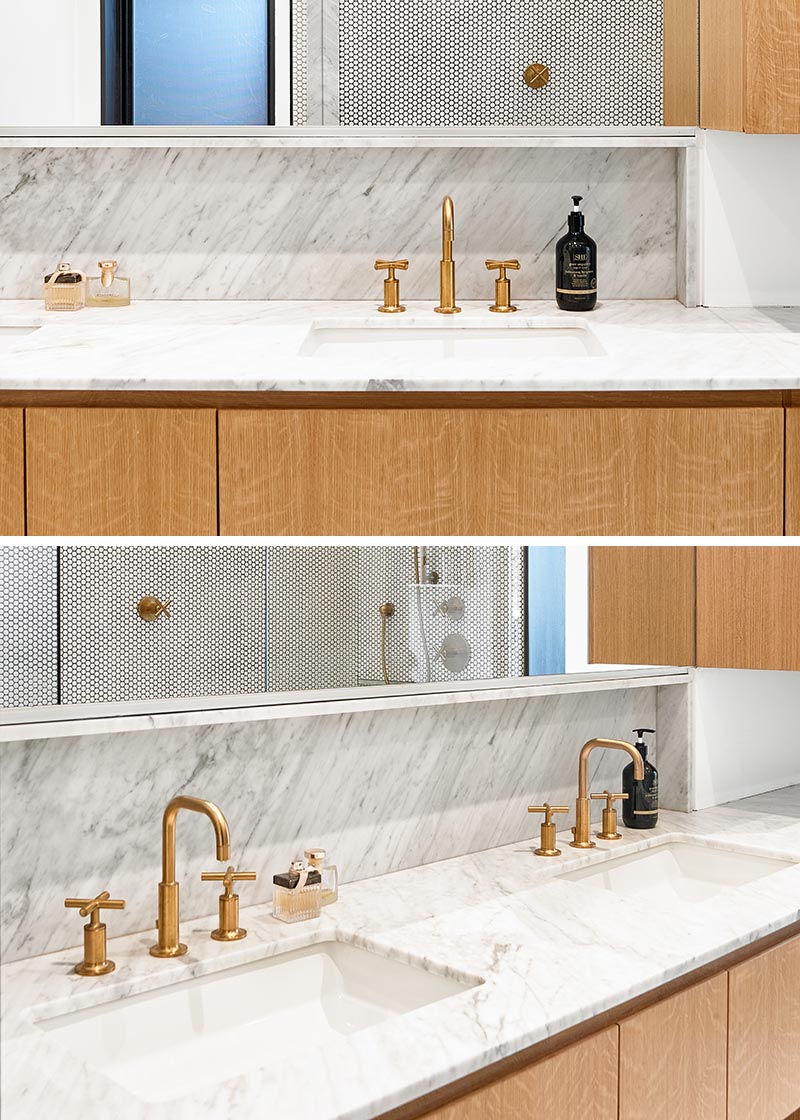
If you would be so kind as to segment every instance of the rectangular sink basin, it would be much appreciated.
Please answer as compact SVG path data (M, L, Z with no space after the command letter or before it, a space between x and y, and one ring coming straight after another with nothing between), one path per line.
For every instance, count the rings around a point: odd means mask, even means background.
M343 325L312 325L301 348L300 355L363 363L372 362L391 377L384 363L465 361L483 363L489 374L509 364L549 357L589 357L605 353L593 333L586 327L547 323L537 326L503 327L447 325L433 323L429 326L351 327Z
M559 878L588 883L626 897L666 901L675 900L694 903L704 902L726 889L744 885L782 870L792 863L774 857L746 854L733 850L682 842L666 841L644 850L603 861L602 864L564 873Z
M168 1101L281 1061L289 1051L298 1054L469 989L479 982L463 982L394 960L345 943L327 942L181 982L155 991L38 1022L38 1026L75 1057L124 1087L137 1098L151 1103ZM314 1076L312 1054L308 1076Z
M30 335L41 329L39 325L6 325L0 324L0 349L6 349L16 344L20 338Z

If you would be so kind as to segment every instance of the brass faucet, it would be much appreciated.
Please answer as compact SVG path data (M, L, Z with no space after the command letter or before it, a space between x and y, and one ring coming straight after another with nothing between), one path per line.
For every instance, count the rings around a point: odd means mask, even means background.
M584 849L592 848L597 845L590 839L591 825L591 801L588 788L588 759L592 751L597 748L605 748L621 750L629 754L633 761L635 779L639 781L644 779L644 763L641 755L635 746L621 740L601 738L591 739L582 747L579 758L578 794L576 802L576 825L572 830L574 839L569 846Z
M442 208L442 259L440 263L440 303L434 310L441 314L457 314L462 309L456 306L455 263L453 257L454 225L454 205L451 196L446 196L443 201Z
M149 948L152 956L163 958L183 956L188 950L188 946L180 942L179 885L175 880L175 845L176 823L178 812L183 809L204 814L211 820L216 836L216 859L220 862L227 862L230 858L230 836L227 821L221 810L213 802L190 796L178 795L170 801L164 812L162 826L162 878L158 890L158 942Z

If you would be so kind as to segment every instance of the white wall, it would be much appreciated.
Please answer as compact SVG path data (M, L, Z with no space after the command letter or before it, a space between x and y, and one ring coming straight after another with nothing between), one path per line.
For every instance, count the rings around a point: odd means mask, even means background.
M800 226L796 214L797 185L800 180L800 136L760 136L708 131L704 135L702 163L701 213L703 273L702 303L708 306L771 306L800 304Z
M758 793L800 783L800 673L698 669L695 675L694 716L694 808L701 809Z
M0 127L43 127L96 126L100 124L100 0L0 0Z

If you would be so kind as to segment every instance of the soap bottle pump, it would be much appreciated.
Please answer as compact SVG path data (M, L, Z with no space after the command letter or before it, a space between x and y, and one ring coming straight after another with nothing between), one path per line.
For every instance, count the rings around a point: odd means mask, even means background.
M585 217L580 208L583 196L573 195L573 209L568 218L568 232L558 241L556 249L556 299L559 309L567 311L592 311L597 304L597 245L585 232Z
M637 737L635 745L642 757L644 764L644 779L640 781L635 780L633 762L629 763L623 770L622 779L622 789L629 797L622 804L623 822L627 828L643 830L655 828L658 820L658 771L647 759L648 748L644 738L644 734L656 734L654 729L641 728L633 730Z

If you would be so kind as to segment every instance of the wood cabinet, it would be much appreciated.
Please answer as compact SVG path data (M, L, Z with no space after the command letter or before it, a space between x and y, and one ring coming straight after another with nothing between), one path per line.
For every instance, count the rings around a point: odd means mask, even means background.
M490 1083L425 1114L425 1120L526 1120L539 1115L555 1120L617 1120L617 1092L618 1032L616 1027L610 1027L518 1071L507 1074Z
M700 0L700 122L703 127L752 133L800 133L800 0Z
M786 419L786 451L785 482L786 492L785 515L785 535L790 536L800 536L800 407L787 408Z
M800 938L793 938L731 969L729 975L728 1120L783 1120L800 1107Z
M726 1120L727 1070L727 976L720 974L624 1019L620 1024L619 1051L619 1120L675 1120L681 1116L695 1120Z
M663 0L663 122L665 126L697 126L699 122L699 39L698 0Z
M28 408L26 415L28 533L35 535L215 535L217 531L216 476L216 415L214 410L82 408Z
M438 408L227 410L219 413L220 528L221 534L306 535L439 535L662 534L771 535L783 533L784 410L780 408Z
M25 477L23 411L19 409L0 409L0 536L16 536L25 534L24 475Z
M800 547L721 546L692 549L592 549L590 555L590 661L594 663L675 665L695 665L701 667L800 671Z

